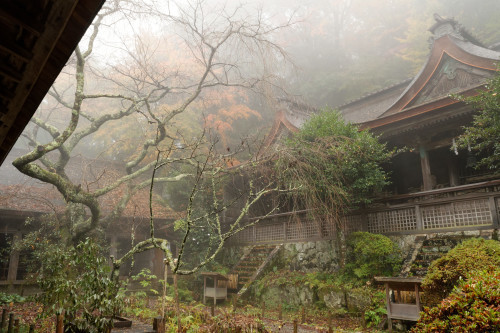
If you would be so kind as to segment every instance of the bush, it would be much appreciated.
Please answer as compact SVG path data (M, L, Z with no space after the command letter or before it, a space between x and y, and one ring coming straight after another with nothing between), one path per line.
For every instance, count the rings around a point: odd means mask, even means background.
M282 171L281 175L284 189L296 188L291 193L292 197L298 203L308 208L316 210L320 214L331 214L335 216L340 212L350 209L355 209L366 204L389 183L386 172L382 169L381 164L389 159L390 155L384 144L379 143L377 138L368 131L361 130L354 124L346 123L339 112L327 108L320 113L313 115L293 137L286 141L286 149L283 149L277 163L278 170Z
M117 297L118 285L110 277L110 269L106 259L102 254L102 249L89 238L74 247L66 247L56 243L52 244L38 243L33 255L41 264L37 277L37 283L42 292L38 299L44 306L44 315L49 316L65 312L65 326L67 332L103 332L112 326L112 316L116 313L121 305L121 300Z
M500 332L500 269L497 268L492 271L476 271L470 274L467 280L460 280L458 288L454 289L450 296L442 301L438 306L431 308L426 308L416 326L412 331L413 333L432 332Z
M26 301L26 298L20 295L16 294L9 294L2 292L0 292L0 305L8 304L13 303L21 303Z
M376 276L391 276L399 272L401 265L401 252L398 246L391 240L387 237L379 234L374 234L366 232L356 232L349 235L347 241L346 264L344 270L344 276L348 279L360 283L364 283Z
M441 300L449 295L449 294L458 283L460 278L465 278L470 272L492 269L500 265L500 242L493 240L475 239L471 239L463 242L451 250L445 255L432 263L422 284L422 287L425 292L425 303L430 306L438 304Z

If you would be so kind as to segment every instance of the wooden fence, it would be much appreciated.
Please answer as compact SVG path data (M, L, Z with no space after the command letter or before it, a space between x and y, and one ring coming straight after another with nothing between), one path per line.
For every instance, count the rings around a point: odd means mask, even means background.
M6 309L3 309L1 318L0 327L0 333L15 333L26 332L33 333L35 328L34 324L29 325L29 326L21 324L19 318L13 313Z
M362 231L391 235L402 234L419 234L458 231L490 229L499 228L500 200L500 181L495 181L397 196L377 200L370 209L355 212L342 218L341 223L345 232ZM233 237L232 244L238 244L278 243L334 239L336 230L334 225L320 219L315 219L306 211L300 211L273 215L262 218L260 222L246 229Z

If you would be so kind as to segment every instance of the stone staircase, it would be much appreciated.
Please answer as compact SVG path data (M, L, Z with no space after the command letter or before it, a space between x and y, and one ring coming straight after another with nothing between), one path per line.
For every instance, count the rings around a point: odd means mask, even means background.
M238 296L241 296L247 290L250 285L259 275L266 266L276 254L281 247L281 245L258 245L260 246L255 246L245 253L238 264L231 270L230 274L238 274Z
M431 238L427 237L421 239L417 239L413 251L407 259L404 265L403 264L402 276L410 276L421 277L425 276L431 263L435 260L446 254L446 253L464 240L471 236L459 235L454 236L436 237Z

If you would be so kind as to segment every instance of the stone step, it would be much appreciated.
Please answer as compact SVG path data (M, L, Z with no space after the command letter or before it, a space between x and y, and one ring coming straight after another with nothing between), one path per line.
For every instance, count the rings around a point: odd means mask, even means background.
M263 261L258 261L260 262L245 263L241 264L236 267L236 269L251 269L259 267L262 262Z
M422 260L415 260L413 263L412 267L429 267L431 265L432 261Z
M233 272L237 273L248 272L254 271L256 269L261 265L256 265L258 266L244 267L240 267L233 270Z
M464 240L470 238L469 236L448 236L450 237L442 238L432 238L426 239L423 243L424 246L448 246L453 248L455 246L460 243Z
M425 268L420 268L416 269L412 269L412 276L421 277L425 276L427 272L427 269Z
M449 245L442 245L436 246L438 245L433 246L429 245L425 245L421 247L421 252L433 252L446 253L450 251L453 247Z
M422 241L422 245L410 266L410 275L417 276L425 276L429 267L433 261L440 258L461 242L469 237L461 235L451 236L435 238L428 238Z

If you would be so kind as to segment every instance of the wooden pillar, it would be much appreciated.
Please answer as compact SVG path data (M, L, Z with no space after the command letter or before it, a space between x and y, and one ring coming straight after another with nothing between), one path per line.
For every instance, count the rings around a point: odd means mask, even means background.
M390 294L389 285L386 281L385 285L386 297L387 316L388 322L388 326L389 332L392 332L392 328L391 309L391 299Z
M416 303L418 311L419 313L421 310L420 299L419 286L416 282L415 287L415 291Z
M207 276L204 276L204 281L203 296L203 304L207 303L206 302L206 284Z
M497 206L496 203L495 198L496 197L492 196L490 197L489 198L489 208L491 213L492 219L492 224L494 228L496 228L500 227L500 223L499 219Z
M423 222L420 207L420 205L415 205L415 211L416 223L416 227L418 231L422 231L424 229L423 226Z
M214 280L214 294L213 301L214 307L216 306L217 292L216 293L217 289L217 276L215 276L213 280Z
M9 259L9 264L7 280L11 282L15 281L17 279L17 275L19 260L19 251L14 249L14 247L22 238L22 233L17 231L14 235L12 242L12 246Z
M284 221L283 224L283 241L287 241L287 221Z
M460 184L459 181L459 174L458 167L456 159L452 156L450 156L447 162L448 166L448 170L449 180L450 187L458 186Z
M430 165L428 153L424 146L420 146L419 149L421 162L421 166L423 182L423 189L424 191L431 190L432 188L432 181Z
M64 333L64 314L57 314L56 317L56 328L55 332L58 333Z

